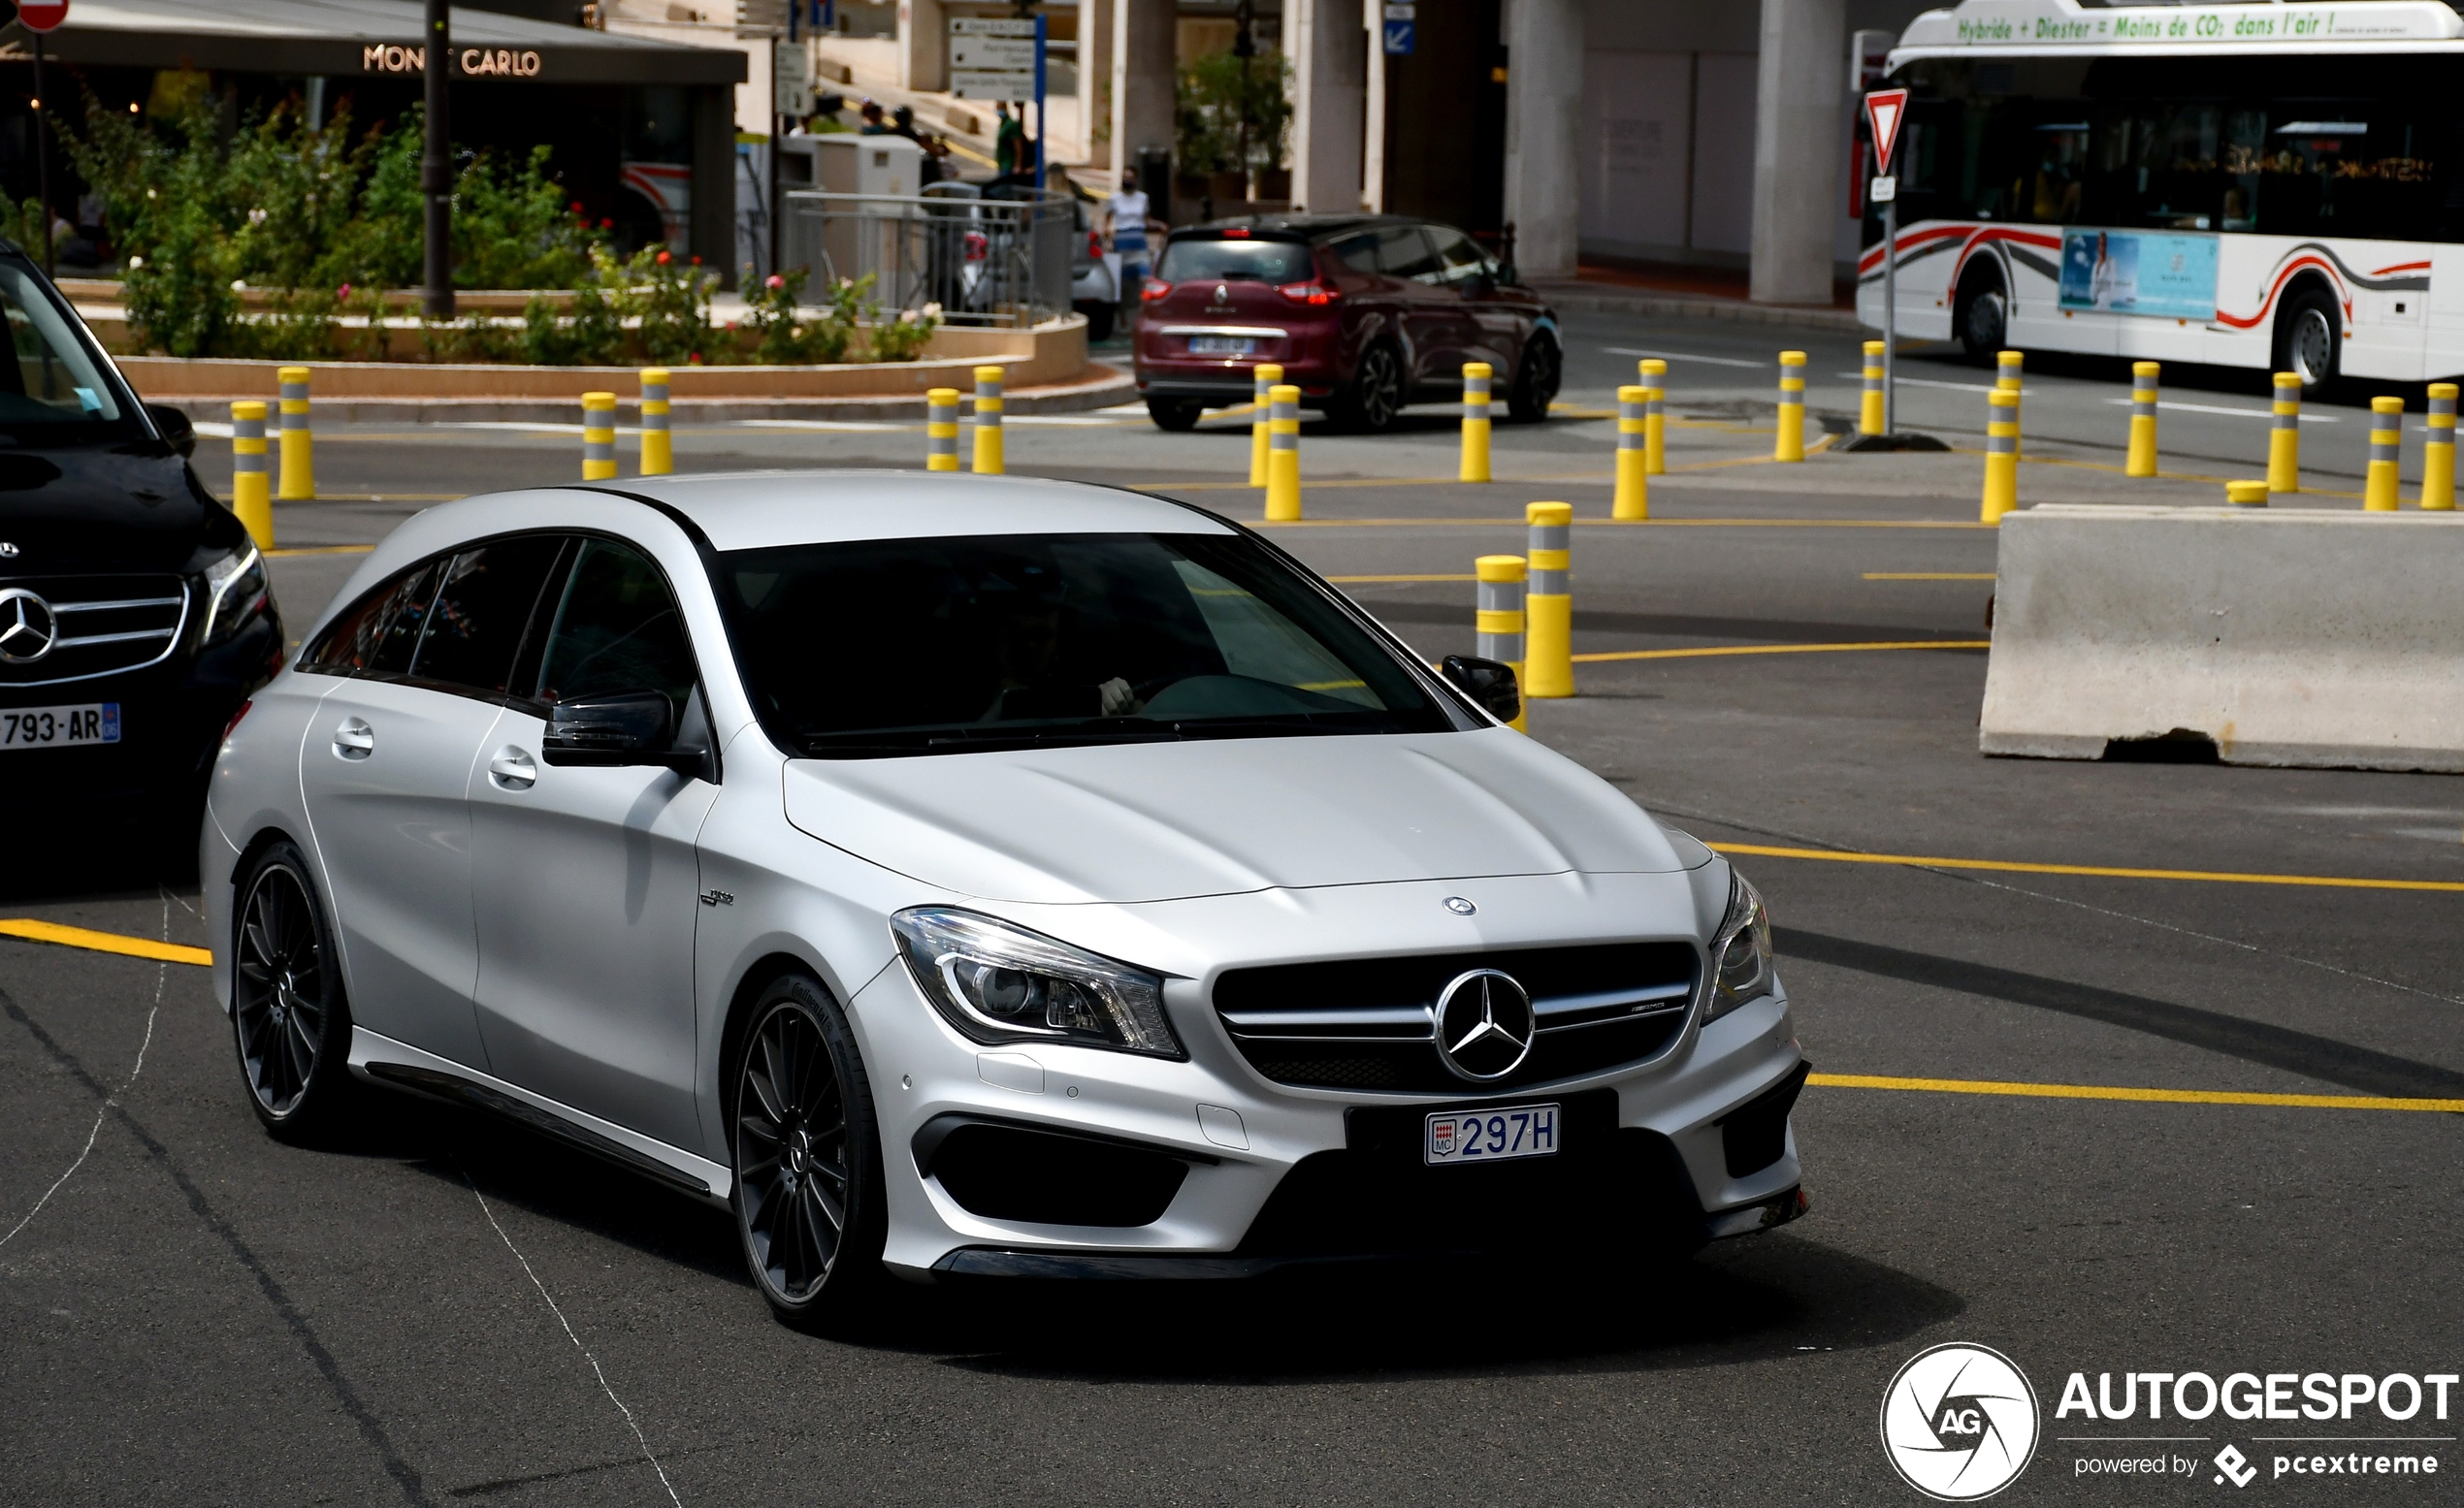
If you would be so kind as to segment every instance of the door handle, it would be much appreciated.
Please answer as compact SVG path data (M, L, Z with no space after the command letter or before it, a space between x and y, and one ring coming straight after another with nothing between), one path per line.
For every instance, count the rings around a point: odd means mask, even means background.
M490 762L489 771L492 781L502 788L512 790L529 789L537 779L537 767L532 755L520 748L508 746L497 754Z
M373 754L374 741L373 727L358 717L346 717L332 735L337 755L348 759L365 759Z

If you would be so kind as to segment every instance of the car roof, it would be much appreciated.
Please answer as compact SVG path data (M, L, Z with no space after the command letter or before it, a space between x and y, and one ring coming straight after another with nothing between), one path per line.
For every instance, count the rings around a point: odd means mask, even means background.
M1193 507L1128 490L1040 478L887 470L800 469L631 478L608 488L668 507L692 522L722 551L863 539L1021 533L1229 533L1231 528Z
M1407 216L1319 213L1272 213L1247 216L1224 217L1177 230L1174 234L1217 232L1236 227L1296 235L1315 241L1376 226L1430 223Z

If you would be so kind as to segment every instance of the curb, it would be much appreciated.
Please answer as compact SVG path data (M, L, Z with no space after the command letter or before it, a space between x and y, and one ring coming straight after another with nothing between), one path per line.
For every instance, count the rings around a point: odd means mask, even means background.
M1597 290L1589 285L1535 284L1535 288L1556 310L1795 327L1852 334L1865 329L1853 310L1822 306L1756 305L1737 301L1697 299L1666 295L1623 294Z
M578 423L579 405L566 401L518 399L337 399L315 401L313 414L322 421L340 424ZM923 421L927 400L919 394L864 398L798 399L672 399L669 406L678 424L722 424L746 421ZM1011 390L1005 397L1005 412L1021 415L1073 413L1108 407L1137 399L1133 375L1099 362L1089 362L1089 369L1104 374L1095 380ZM179 397L152 401L183 411L193 420L228 421L230 399L217 397ZM639 401L633 395L619 395L619 411L634 410Z

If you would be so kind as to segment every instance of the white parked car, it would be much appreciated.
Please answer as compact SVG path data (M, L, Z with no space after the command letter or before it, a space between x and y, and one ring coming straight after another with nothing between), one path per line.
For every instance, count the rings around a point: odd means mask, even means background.
M310 1133L372 1081L495 1109L731 1210L762 1292L791 1321L847 1314L884 1274L1238 1275L1307 1260L1590 1246L1638 1257L1769 1228L1804 1209L1789 1112L1806 1072L1756 894L1720 857L1498 718L1515 711L1507 668L1454 658L1440 673L1270 541L1203 510L1128 492L1017 478L823 471L661 479L499 494L426 510L381 544L221 746L200 844L215 967L253 1107L277 1136Z

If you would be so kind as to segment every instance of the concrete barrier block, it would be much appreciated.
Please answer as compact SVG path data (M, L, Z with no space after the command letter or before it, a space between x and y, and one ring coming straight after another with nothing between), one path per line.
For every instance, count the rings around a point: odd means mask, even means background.
M1979 741L1985 754L2097 759L2110 742L2203 734L2231 764L2455 772L2464 770L2464 514L2373 514L2318 510L2048 504L2006 515L1999 529L1996 599Z

